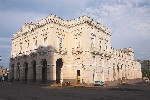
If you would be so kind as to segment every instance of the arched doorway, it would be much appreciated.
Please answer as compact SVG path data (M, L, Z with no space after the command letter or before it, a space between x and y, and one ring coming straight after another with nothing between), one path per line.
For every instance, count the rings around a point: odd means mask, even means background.
M11 82L15 81L14 80L14 64L12 64L11 67Z
M46 83L47 79L47 62L45 58L42 62L42 66L43 64L42 69L42 83Z
M33 72L33 82L36 82L36 61L34 61L32 62Z
M56 64L56 83L60 83L61 75L61 69L63 65L62 58L58 58L60 59L57 59Z
M21 67L20 63L17 63L17 81L21 80L20 79L20 67Z
M24 78L25 82L27 81L28 71L28 63L26 61L24 64L24 72L25 72L24 76L25 74Z

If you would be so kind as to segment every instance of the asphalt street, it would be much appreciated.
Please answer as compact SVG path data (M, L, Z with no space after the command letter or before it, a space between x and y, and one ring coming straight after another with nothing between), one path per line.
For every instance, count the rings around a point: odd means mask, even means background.
M126 85L115 87L54 87L42 85L36 85L20 84L4 83L0 83L0 100L150 100L150 84L142 84L130 85Z

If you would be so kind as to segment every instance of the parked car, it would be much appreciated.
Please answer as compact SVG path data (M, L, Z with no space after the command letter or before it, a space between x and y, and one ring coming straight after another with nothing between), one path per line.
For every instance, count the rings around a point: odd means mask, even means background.
M94 84L94 86L103 86L104 84L104 82L102 81L95 81Z
M143 81L146 83L149 83L150 82L149 78L145 77L143 77Z

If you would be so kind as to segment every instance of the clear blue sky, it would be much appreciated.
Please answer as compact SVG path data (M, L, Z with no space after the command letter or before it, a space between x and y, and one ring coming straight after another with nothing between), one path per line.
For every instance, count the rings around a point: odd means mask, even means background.
M111 46L118 49L123 48L131 47L134 49L135 53L135 59L150 59L150 0L0 0L0 56L2 56L2 61L0 61L0 65L4 65L3 66L8 68L11 48L11 38L15 32L16 33L22 27L25 22L35 22L44 18L50 15L51 14L55 14L65 19L73 19L79 17L83 15L87 15L99 22L105 26L108 27L112 34L111 41Z

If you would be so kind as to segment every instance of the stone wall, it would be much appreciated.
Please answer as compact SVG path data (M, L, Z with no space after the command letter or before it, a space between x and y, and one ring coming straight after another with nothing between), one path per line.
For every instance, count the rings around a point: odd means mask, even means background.
M134 60L134 53L132 48L129 48L117 50L111 47L110 41L111 33L104 26L87 16L83 16L73 20L64 20L54 15L50 16L35 23L27 23L21 28L19 32L15 33L12 39L12 45L10 65L10 81L26 82L47 83L59 83L62 81L69 81L73 83L80 83L84 82L90 84L97 80L108 81L113 81L127 79L132 79L141 78L141 68L139 63Z

